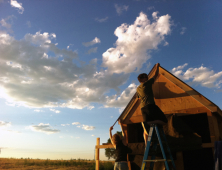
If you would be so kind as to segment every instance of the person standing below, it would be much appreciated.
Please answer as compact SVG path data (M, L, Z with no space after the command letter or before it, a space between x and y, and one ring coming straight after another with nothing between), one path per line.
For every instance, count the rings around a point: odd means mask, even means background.
M160 64L158 63L154 66L156 67L156 71L153 77L149 79L148 80L148 75L145 73L143 73L138 76L138 80L140 83L140 84L137 88L137 94L141 101L140 105L143 118L143 122L142 123L144 131L144 137L145 143L146 145L147 141L149 125L154 124L158 124L163 125L167 123L167 119L166 117L160 108L155 104L154 97L153 93L152 86L159 73L159 68Z
M121 135L116 134L112 135L113 126L111 126L109 130L110 138L111 142L116 150L116 158L114 166L114 170L128 170L127 156L128 150L128 149L125 136L126 136L125 133L122 128L122 124L120 120L118 122L120 125L122 131L122 135L123 137L119 136Z

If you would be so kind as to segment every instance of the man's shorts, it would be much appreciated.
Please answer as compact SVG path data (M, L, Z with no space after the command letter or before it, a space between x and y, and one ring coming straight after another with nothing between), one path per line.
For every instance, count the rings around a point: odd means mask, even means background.
M143 122L148 122L158 120L160 120L166 123L168 122L166 117L162 111L157 105L153 104L148 104L150 105L147 105L142 108L141 109L143 118Z

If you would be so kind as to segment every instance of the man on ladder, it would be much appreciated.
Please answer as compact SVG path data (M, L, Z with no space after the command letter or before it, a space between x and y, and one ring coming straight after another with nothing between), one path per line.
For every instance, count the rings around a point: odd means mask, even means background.
M162 143L160 137L159 139L159 134L158 125L162 126L163 125L167 123L167 119L166 117L159 107L155 104L152 86L159 73L159 68L160 64L158 62L155 66L156 70L154 75L152 78L148 79L148 75L145 73L143 73L138 76L138 80L140 84L137 88L137 94L141 101L140 105L143 118L142 127L143 125L144 133L144 138L146 150L144 156L144 158L141 170L144 170L147 160L152 137L153 136L153 132L156 131L156 135L158 138L163 156L164 157L166 158L165 153L162 149L163 149ZM165 160L165 163L167 170L169 169L168 166L167 161L166 159L162 159L163 161ZM148 130L151 126L150 130L149 139L148 136ZM165 139L165 136L162 127L161 130ZM151 158L154 160L155 156ZM155 144L155 147L157 147L157 144ZM169 148L168 146L168 151L170 152ZM170 155L171 159L172 159L171 153ZM156 160L151 161L154 162L158 160ZM153 163L151 163L151 166L153 166ZM175 169L175 166L173 162L174 167ZM147 141L148 139L148 143L147 145Z

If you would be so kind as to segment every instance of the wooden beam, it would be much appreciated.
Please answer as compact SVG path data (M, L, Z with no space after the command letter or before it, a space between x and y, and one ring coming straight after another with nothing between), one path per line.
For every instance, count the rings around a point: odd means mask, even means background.
M215 136L215 140L218 141L220 140L220 135L218 123L217 119L215 114L213 112L212 117L212 119L214 128Z
M98 170L99 170L99 148L97 148L95 153L96 155L95 154L96 162L95 169ZM97 138L97 146L101 145L100 144L100 138Z
M190 114L194 114L205 113L210 112L208 111L210 110L205 107L199 107L195 108L186 109L178 110L174 110L166 112L163 113L166 114L172 114L183 115L184 114L185 115Z
M114 146L110 143L111 144L107 144L103 145L105 144L101 145L96 145L95 148L98 149L112 148L114 148Z
M184 170L184 166L183 157L183 152L176 152L176 158L177 158L175 162L176 169L179 170Z

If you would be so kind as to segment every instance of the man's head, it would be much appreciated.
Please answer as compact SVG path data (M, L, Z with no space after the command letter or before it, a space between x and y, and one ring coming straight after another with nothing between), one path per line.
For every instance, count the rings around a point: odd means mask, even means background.
M120 135L116 133L116 135L115 133L112 137L112 140L115 145L121 141L121 136Z
M143 73L138 76L138 81L141 83L146 82L148 79L148 75L145 73Z

